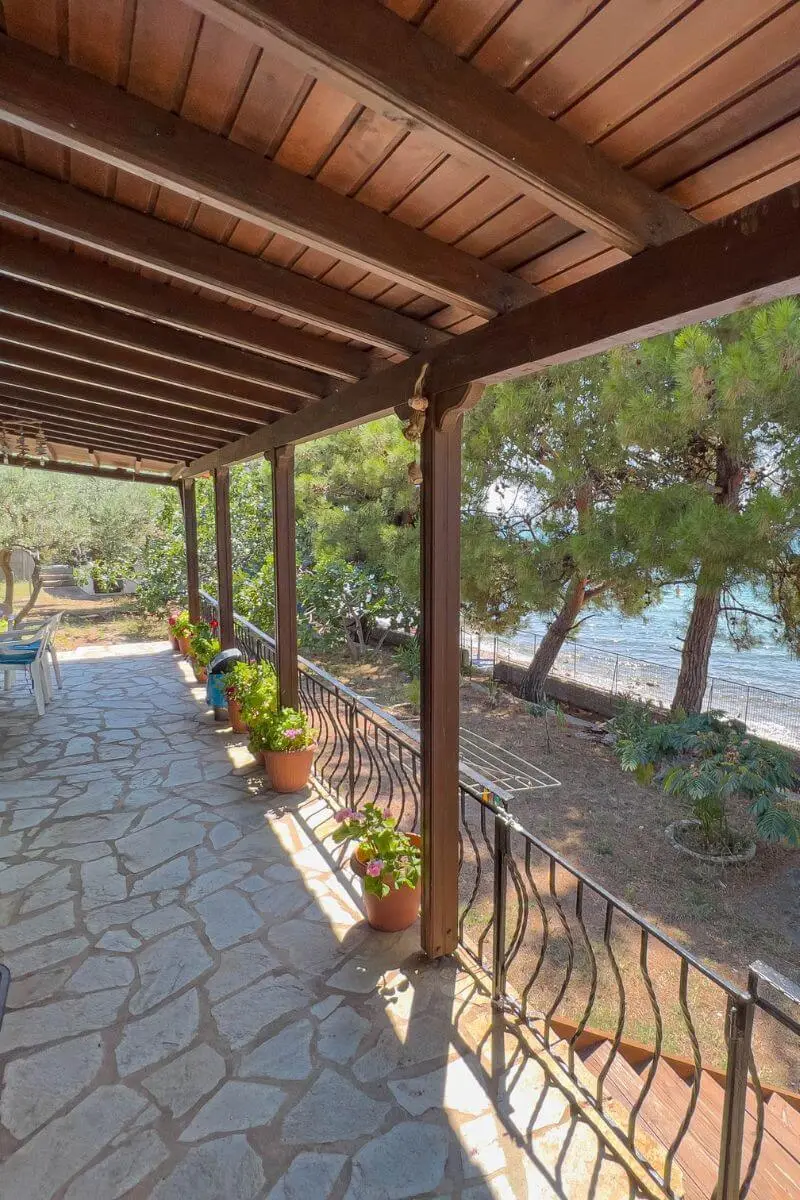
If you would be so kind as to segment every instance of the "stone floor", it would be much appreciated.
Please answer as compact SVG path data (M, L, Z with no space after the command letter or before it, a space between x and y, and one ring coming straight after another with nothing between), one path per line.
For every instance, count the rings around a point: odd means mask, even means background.
M213 723L185 666L160 643L84 649L64 658L64 691L39 720L21 679L11 694L0 693L0 955L14 977L0 1039L0 1195L6 1200L381 1200L438 1196L464 1200L629 1197L633 1187L586 1117L492 1009L480 984L455 960L429 964L418 952L418 932L381 936L363 925L351 875L330 840L331 806L316 792L286 799L270 792L241 740Z

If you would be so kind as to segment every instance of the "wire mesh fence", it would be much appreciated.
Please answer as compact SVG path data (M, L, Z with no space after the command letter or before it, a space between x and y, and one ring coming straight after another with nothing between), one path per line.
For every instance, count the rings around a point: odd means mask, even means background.
M558 679L583 684L615 696L625 697L666 707L672 702L678 677L678 669L665 664L634 658L571 640L561 648L551 673ZM726 717L740 721L752 732L794 749L800 750L800 696L788 695L745 683L714 676L709 678L702 708L721 711ZM536 652L540 641L539 634L515 641L462 629L462 651L473 667L490 670L497 661L526 666Z

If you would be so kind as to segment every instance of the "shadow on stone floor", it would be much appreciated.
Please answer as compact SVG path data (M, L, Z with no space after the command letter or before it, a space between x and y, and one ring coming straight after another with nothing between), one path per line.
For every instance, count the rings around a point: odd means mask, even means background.
M587 1120L505 1018L493 1010L481 983L455 958L431 964L418 950L418 933L379 935L364 924L343 849L331 843L332 806L318 791L287 800L270 793L241 740L215 726L186 668L158 644L97 648L65 657L65 692L36 722L19 687L0 709L0 948L14 978L0 1041L0 1195L29 1200L257 1200L392 1200L429 1196L490 1200L613 1198L634 1195L634 1187Z

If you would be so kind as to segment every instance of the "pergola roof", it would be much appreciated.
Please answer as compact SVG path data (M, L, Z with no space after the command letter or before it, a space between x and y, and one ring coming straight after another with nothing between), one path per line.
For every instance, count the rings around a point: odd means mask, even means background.
M393 409L408 396L426 361L432 385L445 388L540 365L700 315L796 288L800 218L791 194L720 233L701 228L800 180L800 5L767 0L389 0L101 0L3 0L0 55L0 423L47 439L53 463L134 469L138 477L177 478Z

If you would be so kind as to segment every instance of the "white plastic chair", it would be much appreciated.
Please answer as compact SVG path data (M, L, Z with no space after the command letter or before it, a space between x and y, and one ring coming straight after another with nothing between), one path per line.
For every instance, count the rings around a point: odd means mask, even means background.
M57 617L41 623L27 622L0 636L0 670L4 671L4 684L6 692L11 689L15 672L19 670L28 670L31 679L37 710L40 716L44 715L46 705L53 696L52 682L49 675L47 657L50 653L54 672L59 688L61 684L60 669L51 644L55 624L59 621Z

